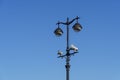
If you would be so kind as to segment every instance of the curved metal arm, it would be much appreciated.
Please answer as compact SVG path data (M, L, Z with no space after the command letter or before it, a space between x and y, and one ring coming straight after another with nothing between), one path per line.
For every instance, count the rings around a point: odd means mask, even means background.
M65 22L60 22L58 21L59 22L55 24L57 25L61 24L68 25L69 25L76 20L80 19L79 18L78 15L77 17L68 22L69 21Z

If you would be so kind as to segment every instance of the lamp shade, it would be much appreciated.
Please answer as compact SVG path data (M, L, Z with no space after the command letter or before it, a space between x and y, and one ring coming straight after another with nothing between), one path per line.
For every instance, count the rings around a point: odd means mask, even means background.
M58 27L54 32L56 36L61 36L63 33L62 29Z
M72 27L74 31L78 32L81 31L82 27L79 23L75 23L73 27Z

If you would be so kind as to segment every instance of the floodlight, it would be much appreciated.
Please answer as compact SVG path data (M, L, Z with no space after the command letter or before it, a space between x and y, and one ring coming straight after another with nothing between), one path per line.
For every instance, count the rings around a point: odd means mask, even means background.
M77 52L78 50L78 48L72 44L70 47L70 50L74 50L74 52Z
M64 55L63 54L63 52L59 50L58 49L58 53L56 53L60 56Z

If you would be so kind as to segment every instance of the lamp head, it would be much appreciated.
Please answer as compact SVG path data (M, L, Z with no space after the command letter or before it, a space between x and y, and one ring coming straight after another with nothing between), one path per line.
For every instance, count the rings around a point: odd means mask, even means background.
M78 52L78 48L72 44L70 47L70 50L73 50L74 52Z
M62 29L58 27L54 32L56 36L61 36L63 33Z
M64 55L63 54L63 52L58 50L58 53L56 53L60 56Z
M78 23L75 23L73 27L72 27L74 31L78 32L82 30L82 26L77 22Z

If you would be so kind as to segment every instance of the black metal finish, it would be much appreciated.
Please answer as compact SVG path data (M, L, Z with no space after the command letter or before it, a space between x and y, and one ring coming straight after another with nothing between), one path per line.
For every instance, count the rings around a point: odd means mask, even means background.
M79 17L77 15L77 17L73 19L72 19L70 22L68 17L67 20L64 24L64 22L58 22L57 25L61 24L66 25L67 32L66 39L67 37L66 41L67 43L66 50L66 54L61 56L58 56L58 58L65 58L66 60L66 66L65 64L66 72L66 80L69 80L69 76L70 66L70 59L71 55L75 55L73 54L78 53L76 52L70 53L69 42L69 25L76 20L78 21Z

